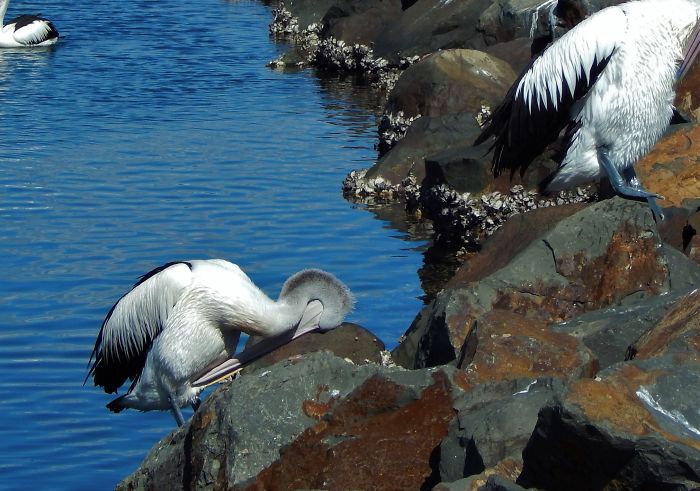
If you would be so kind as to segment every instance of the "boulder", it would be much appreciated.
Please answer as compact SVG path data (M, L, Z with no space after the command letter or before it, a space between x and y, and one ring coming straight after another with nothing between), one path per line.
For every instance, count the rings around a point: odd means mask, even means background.
M700 417L697 412L697 393L689 388L700 384L700 364L697 357L680 362L672 356L660 356L652 359L617 365L600 374L597 379L582 379L571 384L563 400L546 406L540 412L535 430L523 453L523 471L517 482L526 488L583 490L592 489L668 489L691 490L700 486Z
M408 371L371 364L355 365L326 352L315 352L248 373L219 387L202 404L191 420L159 442L136 471L119 484L118 489L249 489L312 488L325 485L335 488L418 489L425 483L438 484L438 463L432 456L447 433L448 424L454 417L453 400L464 391L453 382L455 369L451 367L430 370Z
M408 68L402 73L388 97L384 112L393 113L403 112L407 116L415 116L419 115L433 117L454 113L468 112L474 114L480 113L482 106L495 107L503 98L517 76L506 62L484 52L467 49L446 49L427 56Z
M365 179L372 179L381 177L392 184L398 184L406 178L409 173L413 173L419 183L425 176L425 159L428 155L467 141L472 142L480 132L480 128L472 114L468 113L452 114L436 117L421 117L415 120L404 137L387 153L381 158L366 172Z
M350 43L369 45L379 36L382 31L388 28L402 12L401 0L362 0L358 1L336 0L323 17L322 21L323 27L320 35L325 38L332 37Z
M312 332L293 340L249 364L244 369L244 373L266 367L294 356L299 356L318 351L328 351L341 358L347 359L356 364L364 364L371 363L380 364L382 360L382 353L385 348L384 343L372 333L366 329L356 324L346 322L337 328L324 332Z
M458 48L482 49L485 44L476 29L480 13L489 5L490 0L473 0L455 1L433 0L417 0L390 24L375 40L374 49L376 54L395 64L404 58L432 53L445 49Z

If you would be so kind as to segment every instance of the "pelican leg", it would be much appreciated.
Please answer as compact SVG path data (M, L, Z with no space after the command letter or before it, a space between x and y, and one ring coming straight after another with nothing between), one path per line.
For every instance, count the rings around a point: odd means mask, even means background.
M617 168L610 160L604 151L599 151L599 160L608 177L612 187L617 195L634 199L643 199L647 201L652 212L655 218L663 219L663 214L660 208L656 202L656 198L663 199L663 196L651 192L643 188L636 176L635 170L631 167L624 170L625 178L621 175Z
M661 208L656 201L656 197L664 198L657 195L655 196L648 196L646 199L654 217L655 221L659 220L663 221L665 217ZM628 183L633 187L644 190L636 174L634 167L630 166L623 171L623 176Z
M175 419L178 426L179 427L183 426L185 422L182 413L180 409L175 402L173 398L169 396L168 399L171 407L171 411Z

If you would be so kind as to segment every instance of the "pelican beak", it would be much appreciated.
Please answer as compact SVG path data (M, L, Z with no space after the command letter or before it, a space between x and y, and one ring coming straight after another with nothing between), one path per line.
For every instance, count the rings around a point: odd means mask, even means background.
M231 358L208 369L203 373L199 374L191 385L196 388L203 388L218 382L234 374L253 361L307 333L319 330L319 320L324 306L319 300L312 300L308 304L296 329L292 329L271 337L265 338L239 353L236 358Z
M700 21L696 23L696 24L689 38L686 49L684 50L682 62L678 70L677 77L678 80L682 80L692 65L696 57L700 51Z

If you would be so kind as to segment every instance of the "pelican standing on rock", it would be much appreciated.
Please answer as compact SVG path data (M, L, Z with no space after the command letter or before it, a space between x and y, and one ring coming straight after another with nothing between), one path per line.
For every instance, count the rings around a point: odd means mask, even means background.
M277 301L270 300L237 265L220 259L168 263L146 274L112 307L101 327L91 356L88 376L108 393L114 393L129 378L132 382L127 392L106 405L114 413L130 407L144 411L170 409L179 425L185 423L180 408L190 404L195 410L199 403L198 395L206 384L219 379L245 363L310 330L335 328L352 308L353 300L349 289L331 274L317 269L301 270L286 281ZM233 359L241 332L265 338Z
M52 22L37 15L21 15L13 19L6 24L4 22L5 14L8 8L9 0L0 0L0 48L43 46L47 46L55 44L58 40L59 34Z
M601 10L574 27L549 47L524 71L492 114L475 145L494 135L493 171L496 176L506 169L523 171L565 129L563 150L559 158L559 167L539 185L544 192L554 192L607 176L615 192L629 198L647 200L654 215L664 218L654 198L663 198L642 188L632 165L650 151L666 129L673 113L674 86L676 81L684 76L698 52L700 41L700 4L692 0L644 0L633 1Z

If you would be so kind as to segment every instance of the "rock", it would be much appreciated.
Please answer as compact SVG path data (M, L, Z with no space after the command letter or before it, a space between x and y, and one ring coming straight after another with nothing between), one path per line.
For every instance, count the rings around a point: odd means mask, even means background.
M258 475L251 489L419 489L437 481L430 463L436 447L447 432L447 424L453 418L451 384L447 375L439 371L432 374L433 382L416 396L405 386L378 375L369 378L346 398L319 416L320 421L303 433L281 453L280 459Z
M700 64L696 60L682 80L678 84L676 88L676 94L674 104L677 109L697 123L700 123Z
M435 152L443 150L466 140L473 141L480 130L473 115L468 113L460 113L431 118L423 117L416 119L408 130L405 137L401 140L373 166L366 173L366 179L372 179L380 177L392 184L399 184L412 171L419 183L425 176L425 157Z
M553 19L556 2L537 0L508 0L504 1L494 1L480 16L477 29L482 35L487 45L510 41L521 37L535 38L550 35L553 26L550 19Z
M511 67L505 62L495 57L480 51L465 49L446 49L427 56L405 70L400 76L390 94L384 112L394 114L402 111L407 117L419 115L433 117L454 113L468 112L474 114L480 112L482 106L495 107L503 98L515 79L516 75Z
M298 338L280 347L272 352L249 364L244 369L246 373L266 367L294 356L304 355L312 352L326 350L341 358L347 359L356 364L364 364L371 363L380 364L382 360L381 353L385 350L384 343L368 330L356 324L345 322L340 326L327 332L312 332Z
M685 200L700 198L700 142L700 124L671 125L666 136L659 141L651 152L635 165L640 180L651 191L661 194L666 199L658 201L661 206L682 206Z
M574 318L581 314L617 304L628 306L650 297L671 291L668 268L668 259L664 252L652 216L645 204L617 198L613 198L587 207L573 215L558 222L555 227L525 248L505 267L478 281L463 283L452 282L419 316L406 334L405 341L393 351L395 362L407 367L420 367L449 362L462 352L475 325L490 311L496 309L509 310L527 318L550 324Z
M700 365L697 358L680 363L670 355L647 360L617 365L600 374L600 380L583 379L573 383L562 401L544 407L539 415L537 425L523 453L524 467L518 482L521 486L545 489L696 489L700 484L700 418L697 414L697 392L687 389L700 383Z
M249 486L269 488L320 486L324 479L346 489L345 483L352 483L360 488L386 489L399 482L399 488L416 489L425 482L437 483L437 463L432 463L431 454L446 435L449 422L454 416L453 399L463 391L453 381L455 371L452 367L408 372L398 368L386 368L376 365L355 365L326 352L315 352L250 373L221 386L208 397L190 421L157 444L137 471L120 483L117 489L241 489ZM390 456L396 468L388 474L378 462L387 463Z
M599 362L601 368L606 368L617 363L622 362L629 356L629 349L631 345L654 326L665 314L686 293L678 293L653 297L632 306L624 307L615 306L584 314L571 320L552 326L554 332L565 333L582 340L585 345L592 351Z
M485 52L510 64L515 73L518 74L528 67L531 61L531 45L533 40L529 36L514 39L510 41L502 42L487 46L482 50Z
M402 58L423 55L436 52L442 49L459 48L479 49L486 46L475 28L480 14L489 4L489 0L444 1L440 0L418 0L393 21L375 40L374 49L377 54L395 64Z
M334 37L347 43L357 43L367 45L373 43L383 30L387 28L402 12L400 0L387 0L383 1L369 0L350 1L346 0L336 0L323 17L322 21L323 27L321 34L324 38Z
M700 290L694 290L693 292L674 304L656 324L653 328L644 333L634 344L631 348L631 355L638 359L650 359L658 356L662 356L672 352L678 357L687 357L696 358L700 353L700 298Z
M503 469L506 462L507 476L514 481L522 469L521 453L535 426L539 410L563 390L563 385L559 379L542 378L522 379L508 383L500 382L474 388L461 397L454 406L459 415L450 423L448 434L442 442L440 448L440 476L443 482L456 481L465 476L478 475L489 469Z

